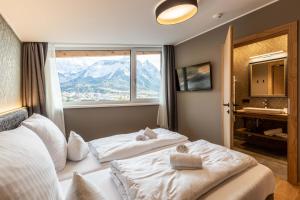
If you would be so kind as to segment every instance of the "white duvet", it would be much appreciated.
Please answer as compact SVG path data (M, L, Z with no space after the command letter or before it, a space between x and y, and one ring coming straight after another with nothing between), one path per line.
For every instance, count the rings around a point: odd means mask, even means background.
M127 158L138 155L145 152L150 151L154 149L183 142L188 140L187 137L175 132L160 128L152 129L157 135L157 139L151 139L144 141L136 141L136 136L142 133L140 132L136 132L128 134L122 134L104 138L97 139L89 142L90 151L97 157L100 162L104 162L121 159Z
M111 164L111 168L113 179L123 199L134 200L134 199L157 200L166 200L170 199L175 200L192 200L197 199L205 193L230 177L258 164L255 159L242 153L234 151L218 145L213 144L203 140L189 143L186 144L190 151L189 153L201 155L203 162L203 169L197 170L175 170L170 167L169 160L170 153L174 152L176 148L172 148L141 156L129 159L117 161L113 161Z

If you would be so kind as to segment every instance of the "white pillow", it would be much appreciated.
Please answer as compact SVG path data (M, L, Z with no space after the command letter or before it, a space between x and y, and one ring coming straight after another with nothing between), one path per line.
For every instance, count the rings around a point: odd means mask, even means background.
M33 114L33 115L21 123L23 125L30 129L38 135L44 143L47 148L56 168L56 172L61 170L65 167L66 163L67 155L67 145L66 140L64 135L60 130L52 121L45 117L41 115L37 114Z
M36 200L41 199L50 200L58 200L63 199L55 169L50 156L45 146L38 136L26 127L22 126L13 130L0 133L0 199L17 200Z
M69 137L67 147L67 158L72 161L78 161L82 160L86 158L89 152L89 148L87 143L85 142L81 136L72 131L71 130Z
M89 182L82 176L76 172L74 172L72 182L70 187L67 193L66 198L65 200L104 200L104 198L101 194L97 187L93 184Z

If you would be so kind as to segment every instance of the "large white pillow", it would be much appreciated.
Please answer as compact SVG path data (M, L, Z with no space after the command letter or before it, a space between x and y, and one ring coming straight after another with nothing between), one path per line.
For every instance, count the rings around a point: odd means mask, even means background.
M55 169L50 156L45 146L38 136L26 127L22 126L10 131L0 132L0 199L11 200L58 200L63 199Z
M82 176L79 173L75 172L74 171L72 182L70 187L67 193L66 198L65 200L104 200L104 198L96 186L92 183L88 181Z
M60 130L52 121L45 117L41 115L37 114L33 114L33 115L21 123L23 125L30 129L38 135L44 143L47 148L52 159L54 163L56 171L60 171L61 170L65 167L66 163L67 155L67 145L66 140L64 135Z
M67 158L72 161L78 161L82 160L86 158L89 152L89 148L87 143L85 142L81 136L77 134L73 131L71 131L69 137L67 147Z

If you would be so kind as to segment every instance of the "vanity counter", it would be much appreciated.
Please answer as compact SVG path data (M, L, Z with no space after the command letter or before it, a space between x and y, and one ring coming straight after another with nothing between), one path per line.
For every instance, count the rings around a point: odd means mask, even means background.
M288 119L288 114L274 114L260 113L248 112L244 110L238 110L234 112L234 116L239 117L251 118L264 119L270 120L283 121L287 121Z

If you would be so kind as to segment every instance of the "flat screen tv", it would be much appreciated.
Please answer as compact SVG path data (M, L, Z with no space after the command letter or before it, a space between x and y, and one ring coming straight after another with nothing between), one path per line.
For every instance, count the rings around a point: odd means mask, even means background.
M211 72L211 64L209 61L208 63L204 63L191 66L185 67L178 69L177 68L178 86L178 91L193 91L210 90L212 89Z

